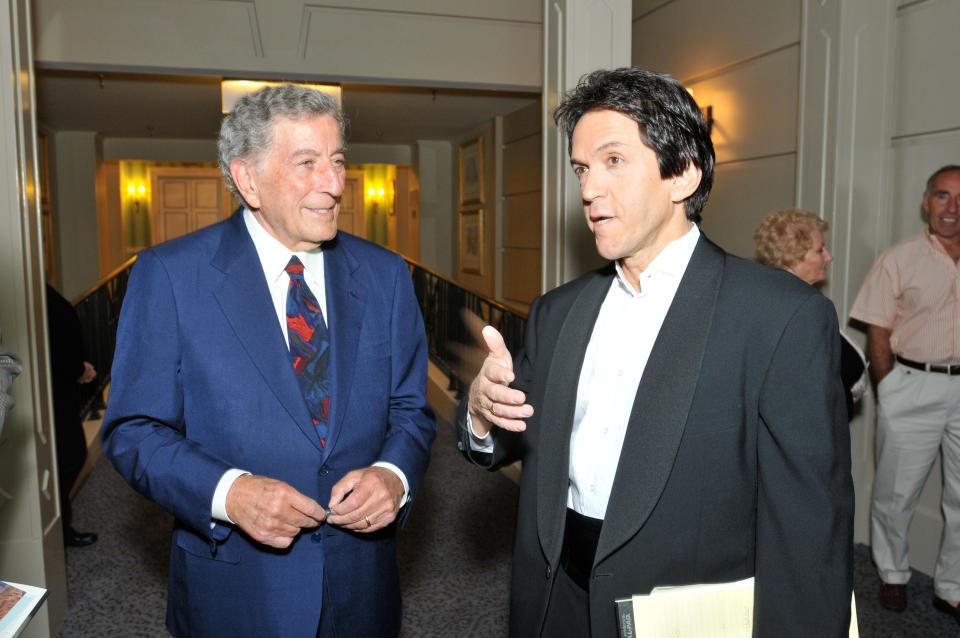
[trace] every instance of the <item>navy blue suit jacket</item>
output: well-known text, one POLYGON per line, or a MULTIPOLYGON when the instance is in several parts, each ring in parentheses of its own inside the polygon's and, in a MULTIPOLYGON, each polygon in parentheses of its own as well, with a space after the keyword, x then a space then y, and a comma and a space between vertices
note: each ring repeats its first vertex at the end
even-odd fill
POLYGON ((331 424, 326 448, 320 445, 294 374, 257 254, 239 212, 223 222, 141 253, 132 273, 121 316, 109 404, 103 434, 104 454, 133 487, 174 515, 176 523, 171 546, 167 627, 176 636, 315 636, 324 599, 331 605, 335 623, 353 635, 395 635, 399 630, 400 608, 394 525, 371 535, 354 534, 328 525, 301 534, 286 551, 263 546, 228 524, 211 525, 211 503, 215 488, 226 469, 236 467, 285 482, 326 506, 332 486, 347 472, 380 461, 392 462, 407 475, 412 501, 425 470, 436 427, 425 397, 427 354, 423 325, 407 268, 397 255, 342 232, 324 246, 327 319, 331 336, 331 424))

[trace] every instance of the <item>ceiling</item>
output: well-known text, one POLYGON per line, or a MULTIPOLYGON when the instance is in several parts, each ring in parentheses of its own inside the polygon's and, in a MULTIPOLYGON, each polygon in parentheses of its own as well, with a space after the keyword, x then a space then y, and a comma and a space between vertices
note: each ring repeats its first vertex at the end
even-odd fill
MULTIPOLYGON (((215 139, 221 120, 219 78, 37 70, 38 121, 51 130, 97 131, 104 137, 215 139)), ((454 139, 496 116, 507 114, 537 100, 539 95, 439 88, 395 87, 343 84, 343 108, 350 121, 349 143, 411 144, 419 139, 454 139)))

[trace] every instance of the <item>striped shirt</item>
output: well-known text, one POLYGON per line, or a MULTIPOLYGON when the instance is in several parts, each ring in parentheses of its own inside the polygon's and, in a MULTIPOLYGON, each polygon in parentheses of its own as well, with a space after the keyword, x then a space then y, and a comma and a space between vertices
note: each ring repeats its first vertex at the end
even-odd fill
POLYGON ((922 233, 902 241, 885 251, 876 259, 859 292, 849 315, 859 321, 892 330, 891 346, 894 353, 915 361, 929 363, 960 363, 960 268, 944 249, 939 240, 925 229, 922 233))

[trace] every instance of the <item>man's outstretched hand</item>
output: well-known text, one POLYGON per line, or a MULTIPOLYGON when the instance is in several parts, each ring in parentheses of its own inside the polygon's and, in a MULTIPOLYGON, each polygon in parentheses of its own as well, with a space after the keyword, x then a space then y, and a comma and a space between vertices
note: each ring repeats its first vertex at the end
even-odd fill
POLYGON ((506 346, 501 334, 491 326, 485 326, 482 331, 482 337, 488 353, 477 376, 470 385, 468 400, 468 408, 475 434, 485 436, 494 426, 513 431, 523 431, 527 425, 522 419, 532 416, 534 407, 525 403, 525 394, 519 390, 511 389, 509 385, 514 379, 512 357, 506 346))

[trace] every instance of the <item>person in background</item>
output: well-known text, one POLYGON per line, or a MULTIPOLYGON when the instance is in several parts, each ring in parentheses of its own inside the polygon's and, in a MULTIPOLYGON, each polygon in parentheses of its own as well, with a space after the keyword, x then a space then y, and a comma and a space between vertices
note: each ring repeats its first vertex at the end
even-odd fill
POLYGON ((906 585, 910 578, 907 534, 919 497, 938 452, 942 450, 944 530, 934 577, 934 607, 960 621, 960 417, 960 189, 960 165, 947 165, 932 173, 921 198, 921 212, 928 227, 883 252, 873 264, 851 308, 851 317, 867 325, 867 350, 878 403, 876 443, 877 464, 872 495, 872 553, 880 578, 879 599, 884 608, 902 612, 908 605, 906 585))
POLYGON ((400 256, 336 229, 346 174, 345 120, 336 99, 303 86, 269 86, 241 99, 222 122, 219 143, 221 169, 230 189, 242 199, 244 208, 224 221, 140 253, 124 300, 103 434, 104 454, 133 487, 175 516, 168 582, 167 629, 176 636, 388 637, 399 634, 401 608, 396 546, 397 524, 407 515, 427 466, 436 426, 426 399, 427 349, 424 329, 408 268, 400 256))
POLYGON ((82 406, 79 385, 92 382, 96 377, 96 371, 93 365, 87 361, 80 320, 72 304, 47 282, 46 294, 48 329, 50 348, 50 368, 53 396, 55 438, 56 442, 58 477, 64 544, 69 547, 81 547, 91 545, 97 541, 97 534, 92 532, 79 532, 72 527, 73 514, 70 493, 87 458, 87 446, 81 415, 82 406))
MULTIPOLYGON (((813 212, 793 208, 775 211, 766 215, 754 233, 757 259, 760 263, 790 272, 808 284, 816 286, 826 281, 828 266, 834 260, 826 244, 826 234, 829 229, 829 224, 813 212)), ((841 376, 846 394, 846 402, 849 419, 853 417, 856 403, 862 398, 868 383, 865 357, 861 349, 841 329, 841 376)))

